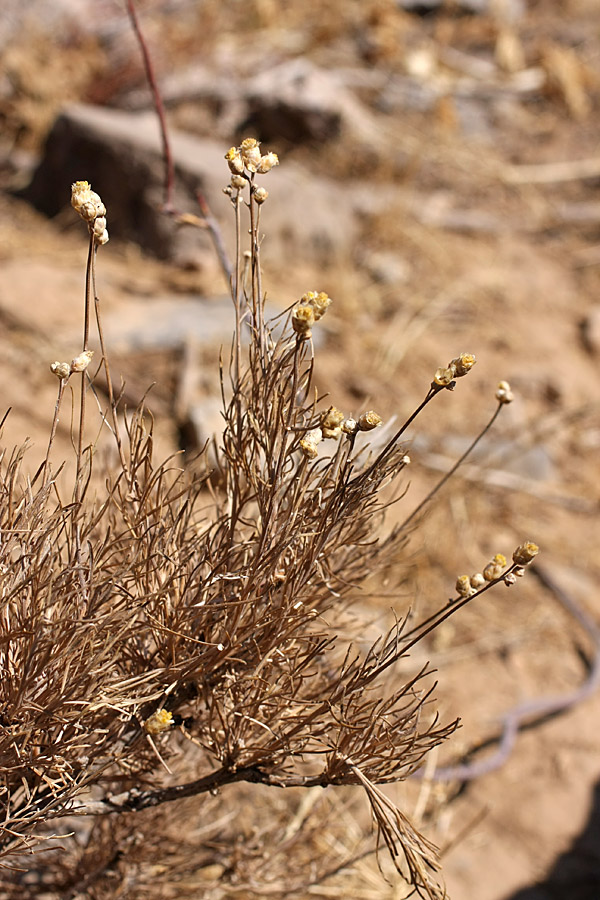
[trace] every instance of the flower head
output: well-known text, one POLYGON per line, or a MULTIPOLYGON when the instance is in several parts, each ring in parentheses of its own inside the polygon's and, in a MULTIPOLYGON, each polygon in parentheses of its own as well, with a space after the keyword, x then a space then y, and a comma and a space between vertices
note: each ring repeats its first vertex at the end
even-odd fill
POLYGON ((475 593, 475 589, 471 585, 469 575, 462 575, 458 577, 456 583, 455 588, 460 597, 467 598, 471 596, 475 593))
POLYGON ((241 175, 244 170, 244 164, 240 150, 235 147, 231 147, 225 155, 231 173, 235 175, 241 175))
POLYGON ((261 162, 261 156, 259 142, 253 138, 245 138, 240 146, 241 157, 244 165, 247 170, 252 173, 256 173, 261 162))
POLYGON ((91 185, 86 181, 79 181, 72 184, 71 204, 73 207, 86 222, 92 223, 95 219, 106 215, 106 209, 99 195, 91 190, 91 185))
POLYGON ((73 359, 70 365, 70 372, 72 373, 83 372, 88 366, 95 352, 91 350, 86 350, 73 359))
POLYGON ((300 447, 304 456, 308 459, 314 459, 318 455, 317 446, 323 438, 323 434, 321 428, 316 428, 307 432, 304 437, 300 442, 300 447))
POLYGON ((255 200, 260 205, 265 202, 269 195, 267 190, 262 187, 255 189, 253 195, 255 200))
POLYGON ((369 431, 382 425, 383 420, 379 414, 372 410, 370 410, 361 415, 358 420, 358 426, 360 431, 369 431))
POLYGON ((483 571, 483 576, 486 581, 489 582, 493 581, 500 577, 507 563, 506 557, 502 554, 498 553, 493 558, 490 563, 487 564, 483 571))
POLYGON ((502 404, 507 404, 511 402, 514 398, 510 385, 507 381, 501 381, 498 385, 495 395, 497 401, 502 404))
POLYGON ((153 713, 143 724, 144 730, 149 734, 154 735, 162 733, 170 729, 174 723, 172 713, 163 708, 160 708, 153 713))
POLYGON ((476 358, 473 354, 467 353, 462 353, 450 362, 449 367, 454 369, 456 377, 461 377, 467 374, 476 362, 476 358))
POLYGON ((525 542, 517 547, 513 554, 513 562, 520 566, 526 566, 532 562, 539 552, 539 548, 534 542, 525 542))
POLYGON ((50 369, 54 375, 58 378, 62 380, 68 378, 71 373, 71 366, 68 362, 63 362, 55 361, 50 365, 50 369))
POLYGON ((311 306, 301 305, 293 309, 291 318, 292 322, 292 326, 297 335, 303 339, 308 339, 312 336, 311 328, 315 321, 314 311, 311 306))
POLYGON ((341 433, 341 426, 344 419, 343 413, 332 405, 326 412, 321 415, 320 422, 324 438, 332 438, 337 440, 341 433))
POLYGON ((436 371, 434 377, 434 383, 440 386, 448 387, 454 379, 455 373, 451 367, 439 367, 436 371))
POLYGON ((277 154, 270 152, 261 157, 256 170, 258 174, 265 174, 270 171, 274 167, 280 164, 277 154))

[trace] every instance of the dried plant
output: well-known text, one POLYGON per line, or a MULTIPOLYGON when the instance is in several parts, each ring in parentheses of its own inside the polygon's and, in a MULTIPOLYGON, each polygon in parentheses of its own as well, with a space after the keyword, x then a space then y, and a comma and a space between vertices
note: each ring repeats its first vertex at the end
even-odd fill
MULTIPOLYGON (((289 896, 320 883, 357 856, 356 847, 340 860, 315 848, 319 828, 309 824, 311 810, 281 839, 281 815, 241 845, 232 838, 232 816, 224 815, 221 798, 232 783, 306 789, 357 784, 365 790, 379 837, 399 871, 422 897, 442 898, 435 847, 420 835, 379 786, 406 779, 421 766, 424 756, 457 727, 437 721, 427 666, 405 679, 387 677, 416 644, 456 611, 500 581, 512 583, 538 552, 534 544, 522 544, 509 565, 499 553, 481 574, 457 579, 457 599, 414 628, 401 618, 366 651, 341 638, 342 623, 365 578, 391 566, 423 508, 386 534, 382 523, 392 485, 410 462, 401 438, 423 408, 445 395, 473 367, 475 357, 465 352, 437 371, 422 401, 404 424, 382 440, 381 417, 370 409, 353 419, 319 400, 314 388, 312 333, 332 302, 324 292, 310 291, 271 322, 266 314, 260 262, 260 215, 269 193, 256 182, 279 162, 249 138, 226 154, 238 238, 232 277, 235 329, 229 366, 220 368, 224 419, 216 468, 182 470, 177 459, 153 463, 152 417, 143 407, 124 417, 111 381, 95 282, 96 251, 108 240, 104 204, 85 181, 73 186, 73 205, 88 224, 89 238, 82 351, 70 362, 51 365, 60 385, 47 453, 32 481, 21 474, 24 449, 1 456, 0 565, 2 574, 0 719, 2 896, 169 897, 202 896, 289 896), (52 468, 53 444, 65 390, 75 375, 80 381, 75 476, 67 497, 64 470, 52 468), (88 393, 103 369, 109 401, 100 423, 116 444, 118 462, 99 481, 92 463, 100 438, 89 443, 88 393), (90 321, 95 308, 102 366, 91 376, 90 321), (264 861, 278 839, 288 856, 270 872, 264 861), (182 836, 180 818, 166 816, 172 800, 191 826, 182 836), (250 251, 243 253, 244 212, 249 214, 250 251), (47 848, 44 864, 31 864, 30 851, 47 848)), ((509 386, 500 384, 494 417, 511 398, 509 386)))

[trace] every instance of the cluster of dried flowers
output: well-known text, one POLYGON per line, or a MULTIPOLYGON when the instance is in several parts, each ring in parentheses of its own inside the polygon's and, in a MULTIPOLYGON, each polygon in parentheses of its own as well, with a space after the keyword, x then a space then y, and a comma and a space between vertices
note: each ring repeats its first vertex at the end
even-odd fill
MULTIPOLYGON (((21 453, 2 457, 0 472, 0 562, 3 605, 0 620, 0 758, 4 814, 0 830, 0 853, 8 863, 78 815, 93 822, 75 848, 48 857, 45 894, 75 896, 81 867, 90 855, 113 860, 93 869, 85 888, 100 897, 109 874, 115 896, 134 880, 145 897, 165 897, 159 876, 148 879, 134 852, 138 833, 153 841, 143 811, 195 796, 200 817, 218 821, 212 795, 238 781, 290 789, 358 784, 366 793, 379 834, 397 867, 422 896, 441 898, 435 851, 378 786, 406 778, 420 767, 428 751, 451 734, 457 723, 439 724, 430 706, 426 667, 407 680, 386 681, 397 661, 455 609, 495 583, 520 575, 538 551, 534 543, 520 545, 509 568, 499 553, 481 573, 457 580, 458 602, 409 632, 399 621, 364 653, 343 644, 328 622, 339 622, 367 575, 387 567, 404 536, 401 528, 378 542, 386 501, 381 490, 410 463, 401 438, 416 414, 471 370, 476 358, 465 352, 437 371, 421 405, 387 441, 368 452, 365 435, 382 425, 381 415, 371 410, 348 417, 334 406, 320 410, 313 389, 312 329, 331 305, 327 293, 309 291, 291 308, 284 333, 272 330, 264 313, 258 218, 268 193, 255 182, 279 163, 275 153, 262 153, 257 140, 247 139, 225 155, 232 176, 227 190, 240 228, 243 203, 250 211, 250 279, 244 277, 244 254, 238 249, 231 286, 236 322, 229 381, 222 377, 224 428, 219 451, 220 472, 195 476, 152 461, 152 421, 142 410, 124 419, 113 396, 100 319, 97 326, 110 406, 101 418, 118 445, 120 464, 91 493, 93 445, 86 443, 85 414, 92 351, 88 349, 90 294, 86 293, 83 351, 69 363, 52 364, 60 388, 46 459, 30 484, 19 478, 21 453), (51 463, 51 451, 65 386, 73 373, 82 373, 75 484, 69 497, 51 463), (128 847, 129 872, 122 872, 107 850, 111 831, 128 847), (242 329, 250 329, 250 347, 242 352, 242 329)), ((226 896, 228 882, 237 896, 263 896, 249 860, 251 848, 231 850, 230 830, 215 824, 202 848, 190 843, 183 866, 181 834, 171 857, 185 874, 176 894, 226 896), (211 882, 200 874, 211 847, 229 862, 211 882), (194 871, 193 894, 184 892, 194 871)), ((105 206, 85 181, 73 185, 72 204, 89 226, 88 285, 93 285, 96 250, 108 240, 105 206)), ((315 851, 310 865, 285 863, 282 896, 318 883, 353 860, 315 851)), ((30 897, 19 875, 6 879, 8 897, 30 897)), ((513 399, 504 381, 496 394, 499 407, 513 399)), ((166 836, 153 852, 171 853, 166 836)), ((165 861, 164 879, 176 870, 165 861)))
POLYGON ((491 561, 486 565, 481 573, 476 573, 470 576, 464 575, 459 576, 455 586, 459 597, 466 598, 473 596, 481 588, 488 584, 495 583, 502 579, 507 586, 514 584, 517 577, 522 577, 525 573, 526 567, 532 563, 540 550, 534 542, 525 542, 517 547, 513 553, 513 564, 507 569, 507 559, 502 553, 495 554, 491 561))

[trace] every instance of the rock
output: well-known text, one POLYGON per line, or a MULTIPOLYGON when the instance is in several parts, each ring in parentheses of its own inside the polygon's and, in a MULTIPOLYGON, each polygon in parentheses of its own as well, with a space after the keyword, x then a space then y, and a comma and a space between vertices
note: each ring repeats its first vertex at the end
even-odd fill
POLYGON ((584 348, 590 353, 596 356, 600 355, 600 306, 595 306, 580 324, 580 330, 581 338, 584 348))
POLYGON ((376 251, 365 251, 360 258, 360 265, 376 283, 392 286, 406 284, 410 280, 411 272, 411 267, 408 261, 395 252, 382 250, 376 251))
POLYGON ((297 58, 261 72, 250 81, 245 90, 245 96, 247 108, 246 119, 239 125, 242 131, 253 127, 260 138, 267 141, 283 138, 295 144, 316 141, 322 142, 337 137, 344 132, 372 144, 379 133, 367 108, 348 91, 334 72, 323 70, 304 58, 297 58))
MULTIPOLYGON (((53 0, 52 4, 44 0, 28 0, 27 4, 19 0, 3 0, 2 15, 0 19, 0 47, 5 47, 31 29, 34 22, 36 34, 64 34, 69 28, 72 33, 98 33, 102 22, 106 22, 107 13, 115 15, 116 10, 109 10, 109 4, 104 0, 97 2, 90 0, 53 0)), ((121 18, 126 19, 123 12, 121 18)))
MULTIPOLYGON (((164 104, 173 109, 190 104, 201 104, 212 111, 218 134, 250 134, 265 142, 286 140, 294 144, 328 141, 344 133, 372 145, 379 142, 379 131, 368 108, 345 86, 345 74, 323 69, 300 57, 266 67, 252 78, 244 79, 201 65, 195 65, 166 77, 160 87, 164 104)), ((131 110, 148 109, 150 102, 149 90, 145 88, 128 93, 118 100, 120 107, 131 110)))
MULTIPOLYGON (((526 10, 524 0, 455 0, 454 6, 460 11, 470 14, 488 14, 500 17, 506 21, 514 21, 522 17, 526 10)), ((443 12, 446 6, 445 0, 396 0, 398 6, 412 13, 427 16, 433 12, 439 10, 443 12)))
POLYGON ((107 344, 118 353, 155 349, 177 349, 188 341, 193 341, 199 345, 222 345, 229 348, 234 327, 234 314, 231 298, 226 296, 215 298, 168 296, 160 297, 135 297, 125 298, 119 303, 119 307, 105 314, 104 327, 107 344))
MULTIPOLYGON (((70 184, 77 180, 88 180, 101 196, 108 210, 108 225, 111 236, 134 240, 148 251, 161 258, 174 258, 184 250, 208 242, 207 236, 191 229, 181 229, 161 211, 163 199, 163 168, 160 135, 156 116, 150 112, 136 114, 81 104, 75 104, 66 108, 57 120, 49 135, 41 163, 23 195, 48 216, 55 216, 70 203, 70 184)), ((218 173, 225 170, 222 145, 176 133, 172 135, 173 152, 179 169, 174 200, 178 208, 190 210, 189 191, 200 190, 206 194, 210 205, 215 206, 218 173)))
MULTIPOLYGON (((211 246, 208 235, 201 229, 181 227, 161 211, 163 200, 163 164, 159 129, 155 113, 137 113, 75 103, 64 110, 50 133, 41 164, 23 195, 48 216, 55 216, 70 204, 70 184, 77 180, 89 180, 108 208, 108 227, 111 238, 120 237, 137 242, 145 250, 161 258, 188 262, 211 246)), ((333 257, 353 254, 365 216, 382 212, 392 200, 393 189, 388 185, 356 185, 351 192, 343 184, 316 176, 299 164, 283 163, 263 180, 270 194, 261 214, 261 223, 267 236, 263 246, 263 260, 285 253, 329 264, 333 257)), ((176 172, 174 203, 179 210, 198 212, 193 195, 200 189, 222 229, 226 247, 233 247, 233 217, 228 199, 221 192, 230 177, 223 157, 228 147, 215 141, 172 130, 170 137, 176 172)))

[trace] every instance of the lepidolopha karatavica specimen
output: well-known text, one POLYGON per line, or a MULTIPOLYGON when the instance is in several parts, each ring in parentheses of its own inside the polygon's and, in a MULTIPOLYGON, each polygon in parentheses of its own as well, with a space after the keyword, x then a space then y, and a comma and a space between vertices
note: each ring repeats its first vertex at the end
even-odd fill
MULTIPOLYGON (((0 845, 5 862, 27 871, 29 850, 53 846, 49 839, 65 821, 83 845, 72 872, 53 884, 78 883, 73 873, 112 816, 114 833, 145 810, 194 796, 198 809, 236 781, 282 788, 357 785, 367 794, 380 843, 386 845, 397 868, 422 896, 441 897, 436 852, 380 787, 407 778, 421 766, 428 751, 451 734, 457 723, 440 724, 435 714, 426 667, 403 679, 390 680, 394 665, 445 619, 499 582, 513 583, 538 552, 533 542, 520 545, 509 564, 500 553, 478 575, 458 577, 455 600, 416 627, 401 618, 366 651, 343 641, 336 627, 367 576, 390 566, 423 505, 400 526, 384 531, 385 489, 410 463, 402 435, 426 405, 443 401, 476 362, 473 354, 461 353, 436 371, 423 399, 406 421, 383 439, 382 410, 358 410, 353 417, 317 399, 313 382, 313 331, 336 309, 326 292, 310 289, 273 321, 266 314, 260 259, 260 216, 268 207, 268 191, 258 183, 279 161, 250 137, 226 154, 238 238, 231 284, 236 323, 230 359, 222 368, 223 425, 213 466, 199 476, 183 470, 177 458, 154 464, 151 416, 143 409, 124 415, 111 379, 96 280, 96 256, 108 239, 105 205, 85 181, 73 185, 72 202, 89 229, 82 347, 68 361, 51 364, 59 390, 45 458, 30 482, 21 477, 22 450, 3 455, 0 482, 0 564, 2 573, 0 749, 3 812, 0 845), (77 395, 74 477, 66 489, 67 471, 53 465, 55 438, 65 392, 77 395), (108 406, 101 414, 100 432, 115 443, 114 463, 100 482, 92 464, 100 438, 88 441, 93 380, 104 379, 108 406), (94 823, 81 838, 81 820, 94 823), (249 227, 250 247, 247 251, 242 237, 249 227)), ((512 396, 504 381, 498 388, 492 422, 512 396)), ((325 875, 317 863, 306 869, 306 884, 315 884, 325 875)), ((143 896, 166 896, 156 875, 153 892, 146 881, 143 896)), ((247 883, 246 896, 262 896, 259 885, 247 883)), ((223 875, 219 896, 228 896, 223 875)))

